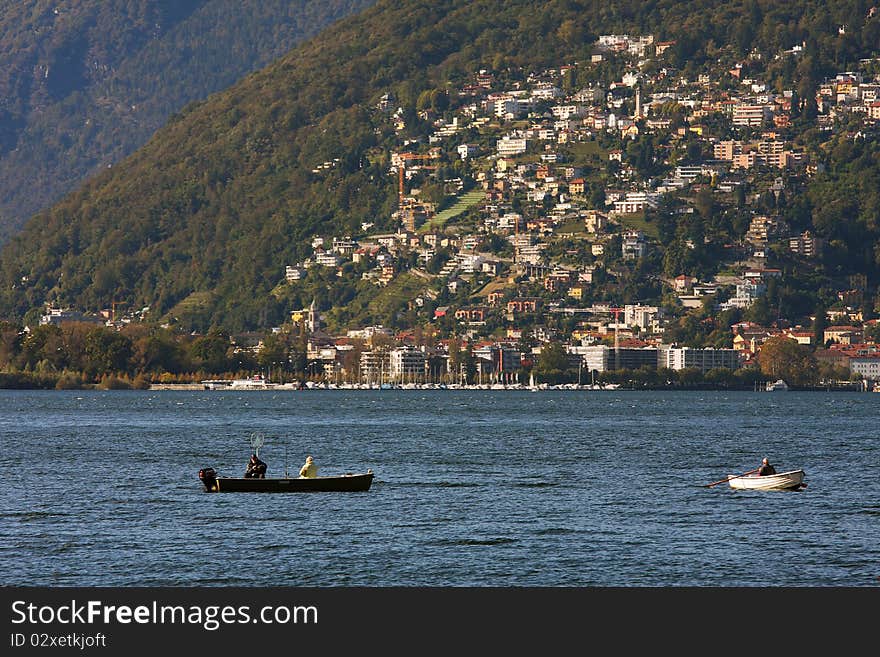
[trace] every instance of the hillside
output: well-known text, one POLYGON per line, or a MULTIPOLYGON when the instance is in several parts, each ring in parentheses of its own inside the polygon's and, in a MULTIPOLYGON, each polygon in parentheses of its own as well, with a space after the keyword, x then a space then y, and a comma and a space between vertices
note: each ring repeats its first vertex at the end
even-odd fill
POLYGON ((95 172, 114 164, 143 144, 168 117, 188 103, 225 88, 253 70, 259 69, 336 19, 372 4, 367 0, 233 2, 229 0, 74 0, 62 3, 36 0, 3 3, 0 19, 0 244, 34 213, 49 206, 95 172))
MULTIPOLYGON (((814 177, 792 176, 788 192, 773 195, 774 174, 758 181, 724 213, 722 201, 697 194, 692 201, 698 212, 684 215, 686 199, 663 203, 647 221, 656 221, 657 249, 637 265, 608 263, 615 288, 597 289, 590 300, 661 300, 660 277, 683 273, 714 275, 731 239, 741 240, 748 229, 747 210, 786 214, 799 229, 811 228, 833 245, 826 263, 793 268, 788 301, 800 314, 833 300, 838 282, 860 274, 866 277, 865 291, 876 290, 878 219, 875 181, 880 170, 875 133, 863 125, 864 141, 853 144, 847 133, 825 134, 808 123, 821 81, 877 55, 880 27, 869 2, 789 2, 738 0, 719 7, 711 1, 677 2, 450 2, 384 2, 335 24, 264 69, 175 115, 144 147, 31 220, 0 256, 0 316, 20 318, 50 303, 94 312, 122 299, 129 308, 149 307, 149 317, 192 329, 264 329, 284 322, 291 310, 304 307, 314 298, 331 320, 406 322, 406 303, 377 315, 367 310, 354 317, 343 308, 355 298, 366 309, 378 288, 365 282, 363 267, 349 263, 278 294, 285 268, 311 257, 313 237, 367 237, 365 223, 374 231, 397 231, 397 178, 388 172, 393 151, 426 149, 433 119, 462 108, 461 92, 482 69, 492 72, 499 88, 525 88, 534 73, 578 63, 562 86, 610 85, 631 66, 613 58, 591 65, 599 34, 648 34, 673 45, 650 68, 655 79, 662 68, 691 81, 744 62, 757 61, 770 89, 793 90, 806 100, 787 138, 823 164, 814 177), (828 198, 847 204, 836 223, 826 214, 828 198), (804 43, 804 56, 774 60, 774 55, 804 43), (379 109, 384 94, 391 95, 390 110, 379 109)), ((672 132, 663 137, 613 140, 605 134, 596 136, 602 147, 585 150, 578 163, 589 178, 589 203, 604 208, 605 189, 621 181, 597 155, 622 146, 634 176, 659 177, 673 163, 661 153, 676 153, 681 163, 695 162, 711 146, 692 137, 672 143, 672 132)), ((479 173, 446 151, 433 178, 423 180, 423 195, 443 202, 445 180, 462 179, 462 194, 477 184, 479 173)), ((561 258, 594 265, 595 257, 575 243, 551 246, 561 258)), ((496 134, 472 127, 466 134, 488 149, 511 126, 502 122, 496 134)), ((449 300, 449 288, 425 285, 425 294, 439 303, 449 300)), ((398 254, 397 270, 418 267, 417 252, 398 254)), ((510 247, 487 238, 491 251, 509 259, 510 247)), ((474 227, 476 219, 465 212, 450 223, 474 227)), ((622 112, 632 111, 632 95, 620 98, 622 112)), ((513 210, 532 200, 504 198, 513 210)), ((550 213, 552 196, 533 209, 550 213)), ((443 263, 429 261, 427 271, 435 275, 443 263)), ((729 138, 732 133, 719 122, 718 137, 729 138)), ((724 78, 728 93, 738 83, 724 78)))

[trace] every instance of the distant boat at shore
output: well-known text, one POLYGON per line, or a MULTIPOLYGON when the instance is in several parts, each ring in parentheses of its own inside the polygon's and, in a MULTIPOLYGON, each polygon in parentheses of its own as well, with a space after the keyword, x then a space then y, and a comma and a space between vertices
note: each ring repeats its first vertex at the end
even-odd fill
POLYGON ((275 387, 275 384, 266 381, 262 375, 258 374, 248 378, 240 379, 234 379, 230 385, 230 389, 245 389, 254 390, 252 389, 263 390, 268 389, 271 387, 275 387))
POLYGON ((766 391, 785 391, 789 390, 789 387, 783 379, 779 379, 774 382, 770 383, 769 381, 766 385, 766 391))
POLYGON ((212 379, 200 381, 205 390, 266 390, 282 388, 295 388, 294 384, 280 384, 267 381, 262 375, 258 374, 247 378, 229 379, 212 379))

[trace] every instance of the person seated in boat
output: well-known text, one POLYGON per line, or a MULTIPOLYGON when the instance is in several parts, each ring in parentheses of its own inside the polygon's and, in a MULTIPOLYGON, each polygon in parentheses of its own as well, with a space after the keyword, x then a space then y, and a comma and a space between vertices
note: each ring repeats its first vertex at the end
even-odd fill
POLYGON ((265 474, 267 469, 267 464, 264 462, 254 453, 249 460, 244 477, 247 478, 265 478, 265 474))
POLYGON ((769 462, 768 457, 763 457, 762 464, 758 470, 758 475, 760 476, 773 475, 777 474, 775 468, 769 462))
POLYGON ((317 475, 318 467, 314 462, 313 458, 310 454, 306 459, 305 463, 302 467, 299 474, 300 478, 315 478, 317 475))

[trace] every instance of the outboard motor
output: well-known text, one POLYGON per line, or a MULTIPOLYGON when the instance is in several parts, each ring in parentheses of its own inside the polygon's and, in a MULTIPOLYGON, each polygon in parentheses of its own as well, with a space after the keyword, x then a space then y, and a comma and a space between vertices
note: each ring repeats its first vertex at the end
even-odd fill
POLYGON ((212 468, 199 469, 199 477, 205 487, 207 492, 213 492, 217 490, 216 471, 212 468))

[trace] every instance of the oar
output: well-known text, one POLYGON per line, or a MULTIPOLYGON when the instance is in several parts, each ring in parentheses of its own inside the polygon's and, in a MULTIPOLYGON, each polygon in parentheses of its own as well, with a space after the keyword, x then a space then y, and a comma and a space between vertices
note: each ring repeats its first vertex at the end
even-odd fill
POLYGON ((704 487, 711 487, 723 483, 728 482, 733 479, 757 472, 761 468, 757 468, 750 471, 743 473, 739 475, 730 476, 725 479, 708 484, 702 486, 704 487))

